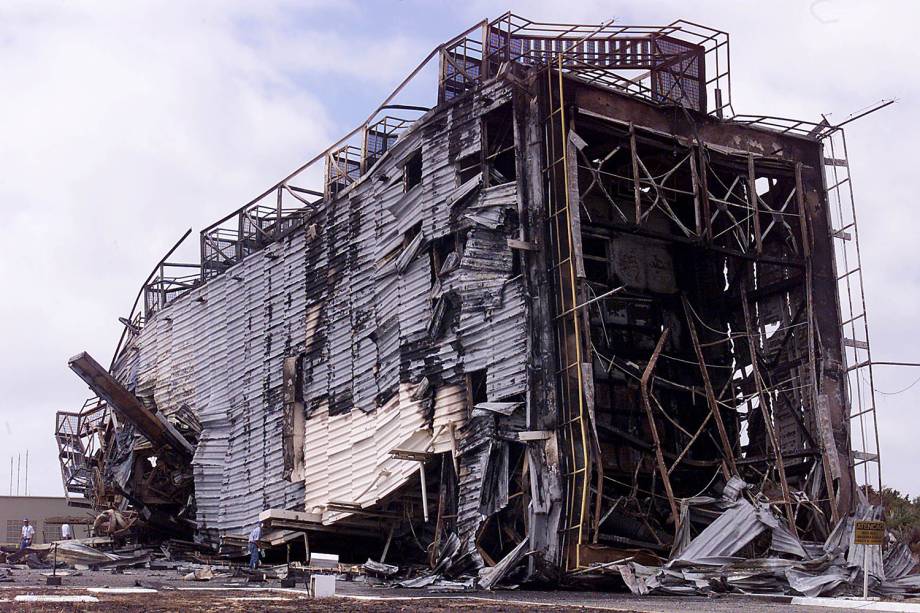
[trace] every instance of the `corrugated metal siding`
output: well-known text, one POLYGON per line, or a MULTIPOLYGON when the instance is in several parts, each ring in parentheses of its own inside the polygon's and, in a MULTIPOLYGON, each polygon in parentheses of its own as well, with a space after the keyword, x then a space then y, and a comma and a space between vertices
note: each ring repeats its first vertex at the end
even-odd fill
POLYGON ((496 87, 431 115, 404 135, 368 175, 311 214, 295 233, 251 255, 219 277, 177 299, 158 314, 127 347, 137 347, 136 357, 125 355, 119 363, 117 376, 126 381, 136 370, 139 394, 151 396, 166 414, 187 403, 198 415, 204 427, 194 461, 199 524, 209 534, 244 531, 266 507, 280 507, 322 512, 327 523, 347 516, 324 511, 330 500, 370 505, 412 479, 419 464, 392 458, 388 452, 421 429, 436 435, 435 451, 451 451, 450 422, 454 423, 460 454, 462 507, 458 523, 471 534, 480 519, 477 489, 493 423, 480 418, 468 425, 465 372, 486 368, 489 400, 498 400, 525 392, 527 309, 520 278, 513 278, 507 211, 517 208, 516 183, 470 192, 462 203, 449 198, 458 187, 458 157, 480 150, 482 105, 497 106, 510 98, 509 90, 496 87), (282 481, 282 369, 284 357, 303 353, 305 411, 303 482, 282 481), (437 280, 431 269, 431 240, 459 232, 464 246, 458 267, 437 280), (445 329, 432 336, 428 329, 435 303, 449 293, 456 302, 445 329), (406 192, 402 178, 404 161, 421 147, 423 155, 422 183, 406 192), (421 220, 421 246, 401 271, 395 265, 411 228, 421 220), (433 386, 428 399, 411 396, 424 377, 433 386))

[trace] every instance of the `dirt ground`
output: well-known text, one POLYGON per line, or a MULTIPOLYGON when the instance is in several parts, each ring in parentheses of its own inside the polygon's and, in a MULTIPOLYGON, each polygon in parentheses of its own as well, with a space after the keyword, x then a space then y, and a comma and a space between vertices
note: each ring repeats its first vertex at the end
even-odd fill
MULTIPOLYGON (((132 613, 202 613, 216 611, 224 613, 247 613, 267 611, 294 612, 314 611, 319 613, 349 611, 356 613, 428 612, 433 613, 472 609, 493 613, 522 613, 533 607, 509 603, 491 603, 460 599, 430 600, 421 602, 413 600, 392 600, 374 601, 346 600, 342 598, 316 599, 291 594, 267 592, 234 595, 225 593, 189 592, 171 592, 166 595, 154 594, 98 594, 99 603, 40 603, 0 602, 0 611, 72 612, 121 611, 132 613)), ((573 607, 560 610, 590 611, 595 609, 573 607)), ((68 590, 72 593, 86 594, 88 592, 68 590)))
POLYGON ((693 597, 637 597, 627 593, 614 592, 506 590, 490 592, 470 592, 441 594, 418 590, 374 587, 361 581, 338 581, 336 587, 337 597, 330 599, 311 599, 302 582, 294 589, 282 589, 278 580, 252 584, 244 578, 223 577, 204 582, 184 581, 179 571, 128 570, 120 574, 104 571, 87 571, 63 577, 64 586, 48 587, 42 570, 17 570, 0 585, 0 613, 22 611, 47 613, 116 611, 166 613, 299 611, 364 613, 478 611, 493 613, 528 613, 572 611, 613 611, 646 613, 695 612, 726 613, 740 611, 747 613, 777 613, 783 611, 802 613, 823 613, 856 609, 792 606, 787 599, 728 596, 717 598, 693 597), (96 597, 99 602, 17 602, 16 596, 36 595, 96 597), (149 590, 144 593, 109 593, 92 591, 99 588, 138 589, 149 590))

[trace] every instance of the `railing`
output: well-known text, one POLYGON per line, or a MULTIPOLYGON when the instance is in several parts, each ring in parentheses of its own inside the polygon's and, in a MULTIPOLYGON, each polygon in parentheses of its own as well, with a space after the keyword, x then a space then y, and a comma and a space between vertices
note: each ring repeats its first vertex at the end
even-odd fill
POLYGON ((358 180, 362 174, 363 158, 363 148, 353 145, 347 144, 327 154, 325 168, 325 197, 329 199, 333 198, 340 192, 358 180))
MULTIPOLYGON (((433 60, 438 59, 438 103, 450 101, 497 73, 505 63, 545 64, 551 59, 572 77, 612 88, 659 103, 676 104, 720 116, 731 109, 728 33, 681 20, 666 26, 625 26, 614 24, 554 24, 530 21, 509 12, 494 21, 481 21, 433 50, 358 127, 245 205, 201 231, 199 241, 200 265, 166 262, 185 237, 162 259, 143 285, 128 320, 133 320, 141 297, 148 317, 197 284, 191 271, 198 265, 199 283, 218 276, 250 254, 283 237, 299 225, 325 199, 335 197, 368 172, 428 107, 393 103, 402 92, 433 60), (396 110, 398 115, 383 113, 396 110)), ((115 356, 133 329, 126 325, 115 356)))
MULTIPOLYGON (((364 132, 361 174, 366 173, 392 146, 396 141, 401 133, 414 123, 413 120, 386 115, 374 123, 367 126, 364 132)), ((403 107, 403 110, 424 112, 423 107, 403 107)))
POLYGON ((830 127, 828 123, 794 119, 767 115, 748 115, 736 115, 730 118, 732 122, 769 130, 783 134, 790 134, 819 139, 830 127))
POLYGON ((187 290, 197 286, 201 284, 200 264, 162 262, 158 268, 156 276, 144 286, 144 314, 145 320, 164 307, 174 298, 187 290))
POLYGON ((792 134, 822 140, 826 139, 846 125, 870 114, 894 104, 897 100, 891 99, 883 99, 860 110, 848 116, 839 123, 831 124, 826 117, 822 116, 822 120, 818 122, 766 115, 735 115, 730 118, 732 122, 744 124, 785 134, 792 134))
POLYGON ((298 187, 284 183, 278 185, 244 207, 230 214, 201 232, 200 241, 201 263, 200 276, 203 281, 217 276, 247 256, 284 236, 300 224, 305 212, 316 206, 324 197, 323 192, 298 187))
POLYGON ((97 493, 98 472, 100 468, 98 455, 100 439, 98 433, 105 429, 110 414, 108 405, 96 397, 86 401, 79 412, 57 412, 56 417, 55 437, 59 451, 59 459, 65 495, 69 505, 90 507, 95 505, 97 493))
POLYGON ((601 25, 544 23, 531 21, 509 12, 483 27, 479 38, 464 37, 441 47, 441 70, 439 88, 439 102, 448 101, 495 75, 504 63, 535 65, 561 64, 562 70, 579 79, 617 89, 658 103, 675 104, 721 117, 731 113, 729 38, 727 33, 683 20, 664 26, 627 26, 609 22, 601 25))

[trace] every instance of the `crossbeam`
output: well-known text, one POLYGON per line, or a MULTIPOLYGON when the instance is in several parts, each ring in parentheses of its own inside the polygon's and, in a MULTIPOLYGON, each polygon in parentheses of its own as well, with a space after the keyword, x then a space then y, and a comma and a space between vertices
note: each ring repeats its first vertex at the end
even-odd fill
POLYGON ((132 424, 147 438, 154 444, 170 449, 189 461, 194 453, 194 448, 178 431, 161 416, 145 407, 137 397, 123 386, 93 358, 85 351, 69 359, 68 365, 78 376, 86 382, 96 395, 106 401, 110 407, 132 424))

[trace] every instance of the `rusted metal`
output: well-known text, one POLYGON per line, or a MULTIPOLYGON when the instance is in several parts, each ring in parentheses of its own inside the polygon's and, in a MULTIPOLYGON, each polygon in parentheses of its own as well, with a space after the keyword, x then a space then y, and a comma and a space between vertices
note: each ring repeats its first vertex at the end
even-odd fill
POLYGON ((790 528, 794 531, 796 530, 796 523, 792 500, 787 478, 782 447, 776 435, 773 423, 774 418, 770 411, 770 405, 764 392, 764 386, 760 372, 759 359, 757 348, 753 333, 753 323, 748 302, 746 285, 742 281, 741 290, 741 301, 753 378, 757 392, 759 410, 769 437, 770 446, 773 452, 775 461, 775 468, 778 473, 783 494, 783 503, 790 528))
POLYGON ((542 23, 507 14, 479 22, 437 48, 358 127, 255 198, 200 232, 198 263, 159 261, 139 292, 108 371, 82 354, 71 365, 100 397, 79 413, 60 415, 56 430, 64 480, 76 504, 136 507, 140 525, 190 535, 213 545, 247 532, 253 521, 329 539, 345 553, 368 545, 449 574, 474 573, 489 587, 520 565, 533 580, 559 581, 646 551, 667 557, 689 541, 691 507, 703 499, 729 503, 753 536, 770 526, 782 551, 797 553, 798 535, 816 541, 854 507, 855 465, 868 489, 869 463, 878 463, 873 404, 851 411, 849 389, 872 364, 857 251, 836 271, 835 240, 847 254, 856 247, 855 215, 845 214, 850 184, 845 151, 820 141, 843 135, 830 123, 732 115, 727 34, 682 20, 663 26, 542 23), (428 62, 436 63, 438 105, 428 109, 404 99, 428 62))
POLYGON ((716 424, 724 456, 723 471, 730 470, 730 474, 738 473, 735 463, 733 444, 728 435, 721 412, 721 408, 717 402, 712 386, 708 369, 697 334, 692 312, 686 297, 682 295, 682 301, 689 333, 698 364, 701 378, 703 382, 706 400, 713 420, 716 424))
POLYGON ((669 334, 670 329, 665 327, 643 372, 640 382, 643 403, 652 437, 657 467, 663 483, 672 514, 675 533, 678 529, 680 518, 678 509, 670 481, 669 471, 664 459, 661 448, 662 443, 660 438, 649 398, 649 383, 656 364, 669 334))

